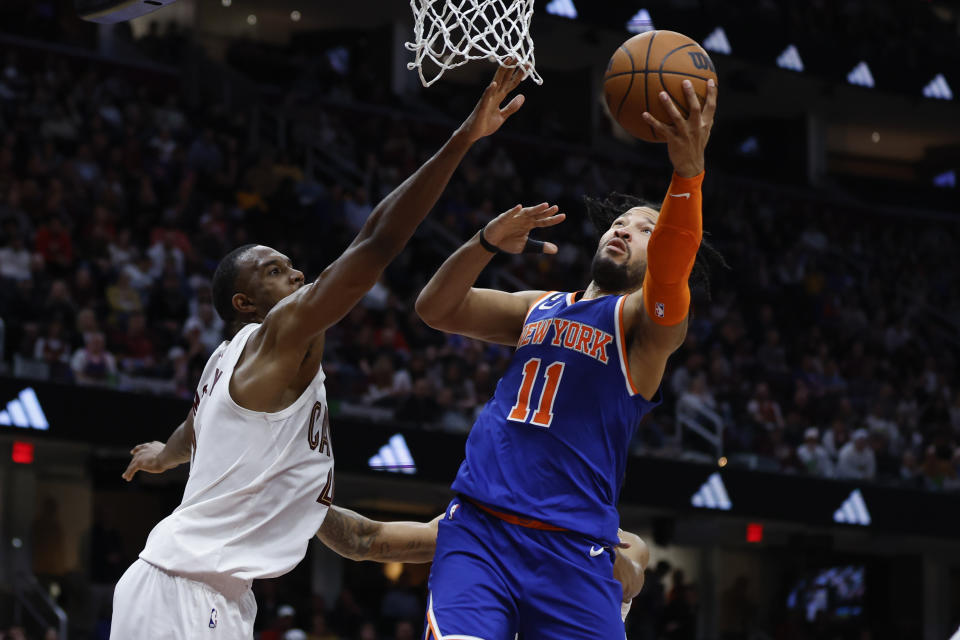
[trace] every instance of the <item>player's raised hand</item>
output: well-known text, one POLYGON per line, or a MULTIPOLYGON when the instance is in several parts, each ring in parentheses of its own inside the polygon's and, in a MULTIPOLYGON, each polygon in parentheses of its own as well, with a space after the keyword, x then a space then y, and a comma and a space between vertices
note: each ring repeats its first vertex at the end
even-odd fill
MULTIPOLYGON (((496 73, 494 78, 485 90, 473 111, 460 128, 465 133, 471 142, 492 134, 499 129, 502 124, 521 107, 525 99, 522 94, 518 94, 505 107, 500 107, 510 92, 514 90, 527 75, 526 70, 520 66, 514 67, 501 66, 496 73)), ((512 63, 512 59, 508 59, 507 63, 512 63)))
MULTIPOLYGON (((489 222, 481 232, 487 241, 502 251, 517 254, 523 252, 528 245, 529 235, 533 229, 553 226, 565 220, 565 214, 559 213, 556 205, 551 206, 547 202, 530 207, 525 207, 518 205, 489 222)), ((541 243, 537 241, 533 241, 542 253, 551 254, 556 254, 558 250, 556 245, 549 242, 541 243)))
POLYGON ((127 482, 131 481, 137 471, 142 471, 150 473, 161 473, 172 467, 164 461, 162 454, 166 444, 155 441, 154 442, 139 444, 131 450, 132 459, 122 476, 127 482))
POLYGON ((670 115, 672 122, 668 123, 660 122, 648 112, 643 113, 643 119, 667 141, 669 157, 677 174, 683 177, 694 177, 704 170, 704 153, 713 123, 717 102, 717 86, 711 78, 708 82, 706 99, 702 108, 690 80, 684 80, 682 84, 690 116, 685 119, 676 105, 666 92, 660 92, 659 98, 670 115))

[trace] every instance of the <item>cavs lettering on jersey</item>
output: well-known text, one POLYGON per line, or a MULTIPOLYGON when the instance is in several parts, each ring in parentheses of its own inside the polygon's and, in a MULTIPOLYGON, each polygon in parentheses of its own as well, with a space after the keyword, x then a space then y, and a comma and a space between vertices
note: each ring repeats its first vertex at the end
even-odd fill
POLYGON ((642 417, 660 402, 659 396, 650 402, 637 393, 629 377, 626 337, 623 332, 623 296, 609 296, 588 300, 576 300, 573 293, 550 292, 535 303, 529 311, 515 353, 490 402, 485 406, 468 438, 465 459, 452 486, 455 491, 480 502, 586 535, 609 544, 616 544, 619 518, 616 508, 626 465, 628 446, 642 417))
POLYGON ((333 457, 323 371, 319 370, 305 391, 292 405, 276 413, 255 412, 237 405, 229 394, 230 378, 247 341, 260 325, 246 325, 231 341, 223 343, 210 358, 199 382, 193 406, 195 439, 189 476, 181 505, 153 529, 139 557, 164 570, 205 582, 223 590, 244 590, 253 579, 277 576, 289 571, 304 557, 309 542, 318 530, 333 499, 333 457))

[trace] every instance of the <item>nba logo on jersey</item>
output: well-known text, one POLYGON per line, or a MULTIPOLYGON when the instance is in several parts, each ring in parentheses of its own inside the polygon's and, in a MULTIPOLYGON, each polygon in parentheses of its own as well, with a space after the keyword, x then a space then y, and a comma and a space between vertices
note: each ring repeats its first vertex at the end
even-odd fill
POLYGON ((663 318, 665 315, 664 304, 658 301, 655 305, 655 313, 658 318, 663 318))
POLYGON ((212 608, 208 625, 209 628, 213 629, 217 627, 217 610, 214 608, 212 608))

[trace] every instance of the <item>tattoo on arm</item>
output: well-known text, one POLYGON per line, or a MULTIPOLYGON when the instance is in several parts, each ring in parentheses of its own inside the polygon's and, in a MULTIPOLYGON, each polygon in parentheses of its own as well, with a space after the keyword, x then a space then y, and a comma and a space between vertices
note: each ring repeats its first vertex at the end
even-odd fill
MULTIPOLYGON (((341 508, 334 505, 330 507, 325 519, 317 535, 327 546, 342 556, 354 560, 377 559, 370 554, 371 548, 382 529, 382 523, 373 521, 347 509, 341 508)), ((378 551, 381 556, 390 551, 388 543, 382 542, 378 551)))
POLYGON ((358 561, 366 560, 380 562, 405 562, 422 563, 431 561, 435 549, 436 529, 435 523, 409 522, 381 522, 372 520, 347 509, 331 505, 324 522, 317 534, 318 538, 341 556, 358 561))

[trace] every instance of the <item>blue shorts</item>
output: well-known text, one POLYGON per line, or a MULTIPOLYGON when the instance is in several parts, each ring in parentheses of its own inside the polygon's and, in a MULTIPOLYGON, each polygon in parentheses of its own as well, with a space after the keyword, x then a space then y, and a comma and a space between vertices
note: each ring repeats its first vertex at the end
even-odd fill
POLYGON ((622 585, 613 578, 614 551, 593 540, 572 532, 547 531, 511 524, 483 511, 468 501, 457 498, 452 501, 439 525, 436 550, 429 580, 429 593, 425 640, 514 640, 518 632, 523 640, 618 640, 626 637, 621 617, 622 585))

